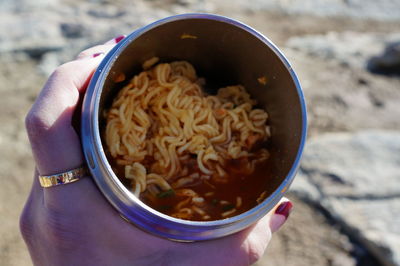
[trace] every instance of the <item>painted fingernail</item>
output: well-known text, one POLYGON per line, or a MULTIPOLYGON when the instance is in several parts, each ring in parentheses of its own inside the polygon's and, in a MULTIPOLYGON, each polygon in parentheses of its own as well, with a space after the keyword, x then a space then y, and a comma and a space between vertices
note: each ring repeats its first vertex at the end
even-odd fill
POLYGON ((125 38, 125 37, 126 36, 122 35, 115 38, 115 43, 119 43, 121 40, 125 38))
POLYGON ((286 202, 281 203, 275 211, 275 214, 283 215, 285 218, 286 219, 287 219, 293 206, 293 205, 290 201, 286 201, 286 202))
POLYGON ((270 228, 272 233, 273 233, 279 230, 286 221, 293 206, 293 205, 290 201, 286 201, 286 202, 281 203, 276 209, 274 214, 272 216, 270 222, 270 228))
POLYGON ((121 35, 117 37, 110 40, 105 43, 105 45, 117 44, 118 43, 123 39, 125 38, 125 35, 121 35))
POLYGON ((95 57, 105 54, 102 52, 98 53, 96 53, 91 56, 94 57, 95 57))

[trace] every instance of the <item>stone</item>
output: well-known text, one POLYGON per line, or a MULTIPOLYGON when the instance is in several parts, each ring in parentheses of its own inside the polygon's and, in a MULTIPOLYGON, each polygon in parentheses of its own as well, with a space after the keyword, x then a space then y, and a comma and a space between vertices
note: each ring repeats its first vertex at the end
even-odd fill
POLYGON ((400 197, 390 197, 382 199, 359 199, 355 200, 341 197, 325 199, 321 204, 333 214, 340 223, 344 224, 346 230, 350 235, 359 239, 364 243, 365 247, 381 261, 383 265, 400 265, 400 197))
POLYGON ((374 128, 374 129, 397 130, 400 126, 400 109, 398 105, 400 101, 400 79, 386 76, 373 74, 361 68, 344 68, 336 60, 328 60, 317 57, 312 57, 305 53, 289 48, 284 48, 284 52, 291 63, 299 78, 304 92, 307 105, 309 132, 309 136, 329 132, 354 131, 374 128))
POLYGON ((191 12, 212 13, 216 13, 216 5, 215 1, 195 0, 175 0, 175 5, 172 6, 172 11, 177 14, 183 13, 187 13, 187 10, 191 10, 191 12))
POLYGON ((394 132, 376 133, 371 131, 352 135, 347 133, 340 133, 324 135, 315 140, 310 142, 304 155, 301 167, 302 171, 308 176, 313 184, 317 184, 324 196, 336 196, 352 198, 371 198, 388 197, 397 195, 400 196, 400 186, 397 185, 400 180, 400 134, 394 132), (336 156, 340 150, 340 156, 336 156))
POLYGON ((14 14, 0 14, 1 18, 0 23, 1 27, 8 30, 4 31, 0 31, 0 53, 15 52, 26 52, 30 57, 39 58, 45 53, 51 51, 59 51, 67 44, 61 33, 58 24, 54 16, 48 16, 45 18, 39 19, 35 14, 22 17, 14 14))
POLYGON ((374 56, 368 61, 368 69, 372 71, 372 72, 388 74, 395 74, 400 75, 400 36, 398 40, 394 42, 387 44, 384 50, 380 55, 374 56))
POLYGON ((47 6, 44 1, 39 1, 33 6, 27 5, 27 8, 15 9, 12 1, 5 0, 6 4, 1 1, 0 6, 8 6, 3 10, 0 9, 0 28, 5 29, 13 29, 0 31, 0 54, 22 52, 36 59, 43 59, 46 53, 52 53, 57 52, 61 58, 70 60, 74 57, 67 57, 72 54, 76 54, 90 45, 95 45, 122 34, 128 34, 140 27, 172 14, 171 12, 158 8, 153 8, 149 4, 139 1, 132 4, 94 3, 90 2, 74 3, 61 3, 57 6, 51 0, 47 6), (4 12, 8 10, 12 12, 4 12))
POLYGON ((115 6, 111 5, 102 5, 102 8, 94 8, 89 10, 88 13, 89 15, 94 17, 97 18, 105 18, 110 19, 117 18, 126 14, 126 12, 115 6))
MULTIPOLYGON (((196 12, 218 13, 242 20, 263 32, 275 42, 275 36, 282 36, 276 44, 282 45, 288 36, 302 35, 294 46, 285 51, 300 77, 306 95, 310 117, 314 134, 329 131, 351 131, 362 128, 400 129, 399 89, 400 80, 364 72, 365 62, 371 58, 382 57, 384 64, 393 56, 385 56, 385 48, 392 51, 388 44, 400 40, 388 38, 394 34, 360 33, 331 33, 319 35, 304 35, 334 29, 338 31, 342 29, 326 17, 343 17, 343 25, 368 24, 368 31, 390 32, 391 28, 384 29, 376 27, 376 23, 393 24, 374 20, 400 20, 399 1, 389 0, 315 0, 293 1, 289 0, 253 1, 227 0, 212 1, 198 0, 140 0, 136 1, 118 0, 63 1, 57 0, 0 0, 0 73, 1 111, 0 148, 8 159, 0 161, 0 179, 5 181, 1 188, 0 197, 5 204, 0 204, 1 217, 6 217, 0 230, 0 261, 6 265, 31 265, 28 252, 18 230, 18 217, 28 193, 34 167, 24 129, 23 118, 49 75, 59 64, 71 60, 82 50, 122 34, 128 34, 140 27, 164 17, 179 13, 196 12), (305 19, 316 25, 313 29, 292 26, 305 19), (224 4, 234 10, 224 9, 224 4), (283 26, 279 21, 288 21, 283 26), (260 21, 253 15, 258 14, 260 21), (46 75, 41 75, 39 69, 46 75)), ((325 149, 337 164, 334 168, 331 161, 318 162, 318 158, 307 157, 290 190, 306 201, 302 201, 289 194, 295 205, 294 211, 282 230, 275 235, 271 248, 276 243, 279 247, 271 250, 264 259, 273 265, 380 265, 374 261, 367 264, 361 262, 356 254, 366 246, 370 252, 379 257, 382 264, 389 265, 398 264, 398 216, 399 211, 396 187, 389 172, 395 172, 393 164, 379 164, 388 174, 370 171, 380 178, 383 187, 378 186, 379 182, 365 179, 369 169, 375 167, 375 157, 383 156, 379 152, 371 158, 364 158, 364 153, 346 149, 346 146, 326 145, 325 149), (356 158, 370 162, 353 165, 364 169, 341 171, 339 166, 344 162, 334 159, 342 156, 347 158, 343 167, 351 168, 356 158), (339 228, 318 211, 322 208, 346 229, 339 228), (353 238, 361 239, 363 246, 353 243, 353 238), (361 182, 354 181, 348 173, 353 173, 361 182), (386 197, 383 188, 393 193, 386 197), (369 186, 378 189, 370 191, 369 186), (315 208, 309 202, 319 205, 315 208)), ((309 141, 313 149, 318 149, 314 140, 309 141)), ((353 133, 340 140, 347 143, 353 133)), ((396 158, 398 151, 394 150, 389 159, 396 158)), ((369 146, 369 140, 364 140, 362 146, 369 146)), ((381 147, 371 139, 372 147, 381 147)))
POLYGON ((29 0, 4 0, 0 1, 0 10, 4 12, 16 12, 27 11, 40 10, 38 9, 53 7, 59 4, 59 0, 37 0, 33 1, 29 0))
POLYGON ((220 0, 218 4, 226 3, 227 5, 240 7, 244 9, 253 10, 265 10, 284 13, 292 15, 300 14, 320 16, 331 16, 347 17, 359 19, 372 19, 384 21, 394 21, 400 19, 400 1, 386 0, 374 1, 376 0, 304 0, 300 1, 286 0, 271 0, 267 1, 263 0, 244 1, 240 0, 220 0))
POLYGON ((85 29, 84 28, 81 24, 75 23, 61 23, 60 26, 61 31, 64 37, 65 36, 67 38, 78 38, 83 37, 85 33, 85 29))
POLYGON ((300 169, 295 178, 291 186, 290 187, 290 192, 304 199, 311 200, 315 202, 316 202, 321 198, 321 194, 319 191, 309 179, 309 177, 300 169))
MULTIPOLYGON (((363 33, 348 31, 344 32, 330 32, 326 34, 318 35, 314 35, 298 36, 290 38, 286 44, 288 47, 305 52, 311 55, 320 57, 324 59, 333 59, 339 61, 342 65, 346 66, 362 68, 366 68, 371 57, 381 53, 387 44, 400 39, 400 32, 388 34, 378 33, 363 33)), ((382 61, 382 58, 375 63, 375 65, 382 61)), ((388 52, 391 54, 394 52, 388 52)), ((387 58, 385 62, 389 60, 387 58)))
POLYGON ((294 183, 293 192, 299 196, 312 202, 318 206, 322 206, 349 234, 357 239, 385 265, 400 265, 400 188, 399 184, 400 180, 400 133, 393 131, 362 131, 357 133, 332 133, 323 135, 310 140, 306 147, 301 166, 300 183, 305 180, 309 183, 301 185, 294 183))
POLYGON ((265 254, 254 266, 275 266, 279 265, 290 266, 305 266, 316 265, 321 266, 325 265, 336 266, 354 266, 359 265, 368 266, 364 264, 356 264, 363 259, 363 254, 356 254, 359 247, 354 243, 336 227, 332 227, 327 219, 317 210, 299 199, 294 195, 288 192, 288 196, 293 203, 293 209, 288 220, 278 232, 274 234, 265 254), (280 255, 283 251, 285 255, 280 255))

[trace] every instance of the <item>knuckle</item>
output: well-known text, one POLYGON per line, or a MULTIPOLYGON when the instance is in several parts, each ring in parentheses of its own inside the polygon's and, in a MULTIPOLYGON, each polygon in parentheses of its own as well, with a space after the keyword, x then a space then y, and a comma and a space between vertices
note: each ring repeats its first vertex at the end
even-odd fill
POLYGON ((51 79, 57 78, 55 79, 67 77, 69 76, 67 75, 71 70, 75 70, 74 61, 70 61, 70 62, 65 63, 57 67, 52 74, 50 78, 51 79))
POLYGON ((260 260, 264 253, 266 249, 267 245, 262 240, 261 242, 250 244, 249 242, 247 245, 244 249, 246 254, 247 254, 248 260, 250 264, 253 264, 260 260))
POLYGON ((57 67, 53 73, 51 75, 49 79, 50 84, 58 84, 56 85, 63 84, 64 89, 65 88, 69 88, 72 92, 73 90, 71 89, 75 88, 77 83, 79 83, 77 80, 77 75, 78 77, 81 70, 82 64, 77 60, 74 61, 71 61, 63 64, 57 67))
POLYGON ((44 129, 48 126, 45 122, 43 118, 36 112, 34 111, 30 111, 25 118, 25 126, 28 133, 29 134, 37 132, 39 130, 44 129))
POLYGON ((25 118, 25 126, 28 134, 30 138, 42 135, 45 132, 49 130, 50 126, 46 121, 38 112, 31 110, 27 115, 25 118))
POLYGON ((89 52, 85 50, 85 51, 80 52, 77 57, 78 58, 82 58, 87 57, 91 54, 87 53, 89 52))
POLYGON ((99 52, 103 52, 105 48, 104 49, 104 45, 98 45, 94 46, 85 50, 84 50, 78 54, 77 58, 82 58, 91 56, 95 53, 99 52))
POLYGON ((250 250, 250 252, 248 254, 248 260, 250 265, 254 264, 255 263, 260 260, 260 259, 262 256, 263 252, 261 253, 260 251, 256 250, 250 250))
POLYGON ((35 223, 33 220, 32 212, 31 211, 30 205, 31 204, 27 203, 24 209, 19 218, 19 228, 22 236, 26 243, 31 243, 35 238, 35 223))

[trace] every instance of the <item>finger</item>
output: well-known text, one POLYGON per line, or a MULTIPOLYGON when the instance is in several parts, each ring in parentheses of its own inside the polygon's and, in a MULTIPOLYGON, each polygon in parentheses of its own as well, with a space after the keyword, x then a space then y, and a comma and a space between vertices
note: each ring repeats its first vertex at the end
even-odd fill
POLYGON ((89 57, 96 57, 102 54, 105 54, 110 48, 107 46, 113 47, 114 45, 112 44, 110 45, 98 45, 85 50, 80 53, 77 57, 77 59, 81 59, 89 57))
POLYGON ((287 198, 283 197, 275 207, 265 216, 256 223, 256 224, 240 233, 246 235, 247 232, 247 245, 244 246, 245 253, 247 257, 248 264, 252 264, 259 260, 263 255, 272 237, 272 233, 276 232, 285 222, 289 214, 292 204, 287 198))
MULTIPOLYGON (((271 222, 276 215, 276 210, 284 203, 290 201, 286 198, 282 198, 278 204, 265 216, 252 226, 244 230, 233 235, 211 241, 196 243, 195 252, 197 254, 202 254, 199 257, 204 259, 199 259, 195 265, 201 265, 213 263, 210 265, 247 265, 255 263, 264 253, 271 239, 272 234, 272 230, 277 230, 270 227, 272 224, 271 222)), ((189 246, 186 252, 194 252, 194 248, 189 246)))
POLYGON ((39 175, 38 171, 35 167, 34 176, 34 177, 30 192, 29 197, 28 195, 27 204, 28 202, 30 203, 34 202, 36 205, 38 202, 42 202, 43 198, 43 188, 40 186, 38 177, 39 175))
MULTIPOLYGON (((39 173, 42 175, 48 175, 65 171, 80 166, 83 162, 79 139, 71 124, 72 117, 81 93, 85 90, 88 82, 94 70, 98 65, 102 57, 81 59, 67 63, 57 68, 53 73, 44 87, 31 109, 26 118, 26 126, 32 149, 39 173)), ((113 47, 110 44, 103 49, 107 51, 113 47)))
POLYGON ((41 209, 43 201, 43 189, 35 183, 39 181, 37 178, 38 174, 37 169, 35 169, 34 178, 30 193, 25 203, 25 205, 20 216, 19 223, 21 233, 26 243, 31 243, 34 238, 36 222, 36 218, 41 209))
POLYGON ((112 44, 116 44, 118 43, 126 37, 126 35, 121 35, 104 43, 106 45, 112 44))
POLYGON ((123 39, 125 38, 125 35, 121 35, 108 41, 102 45, 98 45, 87 49, 81 52, 77 57, 77 59, 80 59, 88 57, 96 57, 107 53, 114 45, 118 43, 123 39))
MULTIPOLYGON (((80 91, 84 91, 91 76, 101 59, 101 57, 97 57, 88 59, 73 61, 59 67, 50 77, 33 106, 26 119, 26 125, 33 154, 40 175, 50 175, 67 171, 80 166, 84 163, 79 136, 78 136, 71 123, 72 117, 80 96, 80 91)), ((44 189, 44 204, 50 202, 57 205, 62 198, 66 198, 65 194, 56 195, 53 187, 44 189)), ((76 182, 71 184, 65 185, 65 187, 75 186, 80 182, 76 182)))
POLYGON ((31 191, 31 195, 29 195, 35 198, 35 200, 37 200, 42 201, 43 193, 43 189, 40 185, 39 178, 38 179, 39 173, 36 166, 35 168, 34 175, 34 179, 32 185, 31 191))
POLYGON ((287 198, 283 198, 280 202, 275 208, 272 215, 271 214, 270 224, 270 228, 272 233, 273 233, 279 230, 286 221, 287 220, 290 213, 292 211, 293 205, 287 198))
MULTIPOLYGON (((75 131, 71 125, 73 114, 79 101, 80 94, 84 91, 91 76, 94 70, 98 65, 102 56, 73 61, 65 64, 57 68, 50 77, 30 111, 26 119, 26 125, 34 156, 40 175, 48 175, 65 171, 80 166, 83 162, 83 157, 81 152, 79 139, 75 131)), ((121 36, 107 42, 107 45, 96 46, 94 49, 108 52, 118 42, 122 40, 121 36)))
POLYGON ((49 175, 65 171, 80 166, 83 162, 79 139, 71 124, 72 116, 79 99, 79 93, 86 86, 91 75, 99 62, 98 58, 70 62, 59 67, 50 77, 33 106, 26 119, 26 125, 31 146, 38 170, 41 175, 49 175))
POLYGON ((283 205, 287 203, 291 203, 287 198, 283 197, 268 214, 258 221, 253 227, 249 228, 250 232, 248 236, 248 249, 246 252, 248 256, 249 264, 252 264, 259 260, 263 255, 271 239, 273 233, 277 231, 283 224, 287 220, 281 214, 277 214, 277 210, 281 210, 283 205))

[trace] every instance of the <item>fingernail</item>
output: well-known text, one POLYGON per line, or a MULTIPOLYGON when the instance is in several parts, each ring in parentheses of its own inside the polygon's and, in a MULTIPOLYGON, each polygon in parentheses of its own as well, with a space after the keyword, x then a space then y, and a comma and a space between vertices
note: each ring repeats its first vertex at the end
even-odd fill
POLYGON ((99 52, 101 53, 96 53, 92 55, 92 57, 96 57, 101 55, 105 53, 99 52))
POLYGON ((122 35, 115 38, 115 43, 119 43, 121 40, 125 38, 125 37, 126 36, 122 35))
POLYGON ((286 219, 287 219, 293 206, 293 205, 290 201, 286 201, 286 202, 281 203, 275 211, 275 214, 283 215, 285 218, 286 219))
POLYGON ((125 35, 121 35, 117 37, 110 40, 105 43, 105 45, 116 44, 120 42, 121 40, 125 38, 125 35))
POLYGON ((286 201, 286 202, 281 203, 276 209, 274 214, 272 216, 270 222, 270 228, 272 233, 273 233, 279 230, 279 229, 286 221, 288 217, 293 206, 293 205, 290 201, 286 201))

